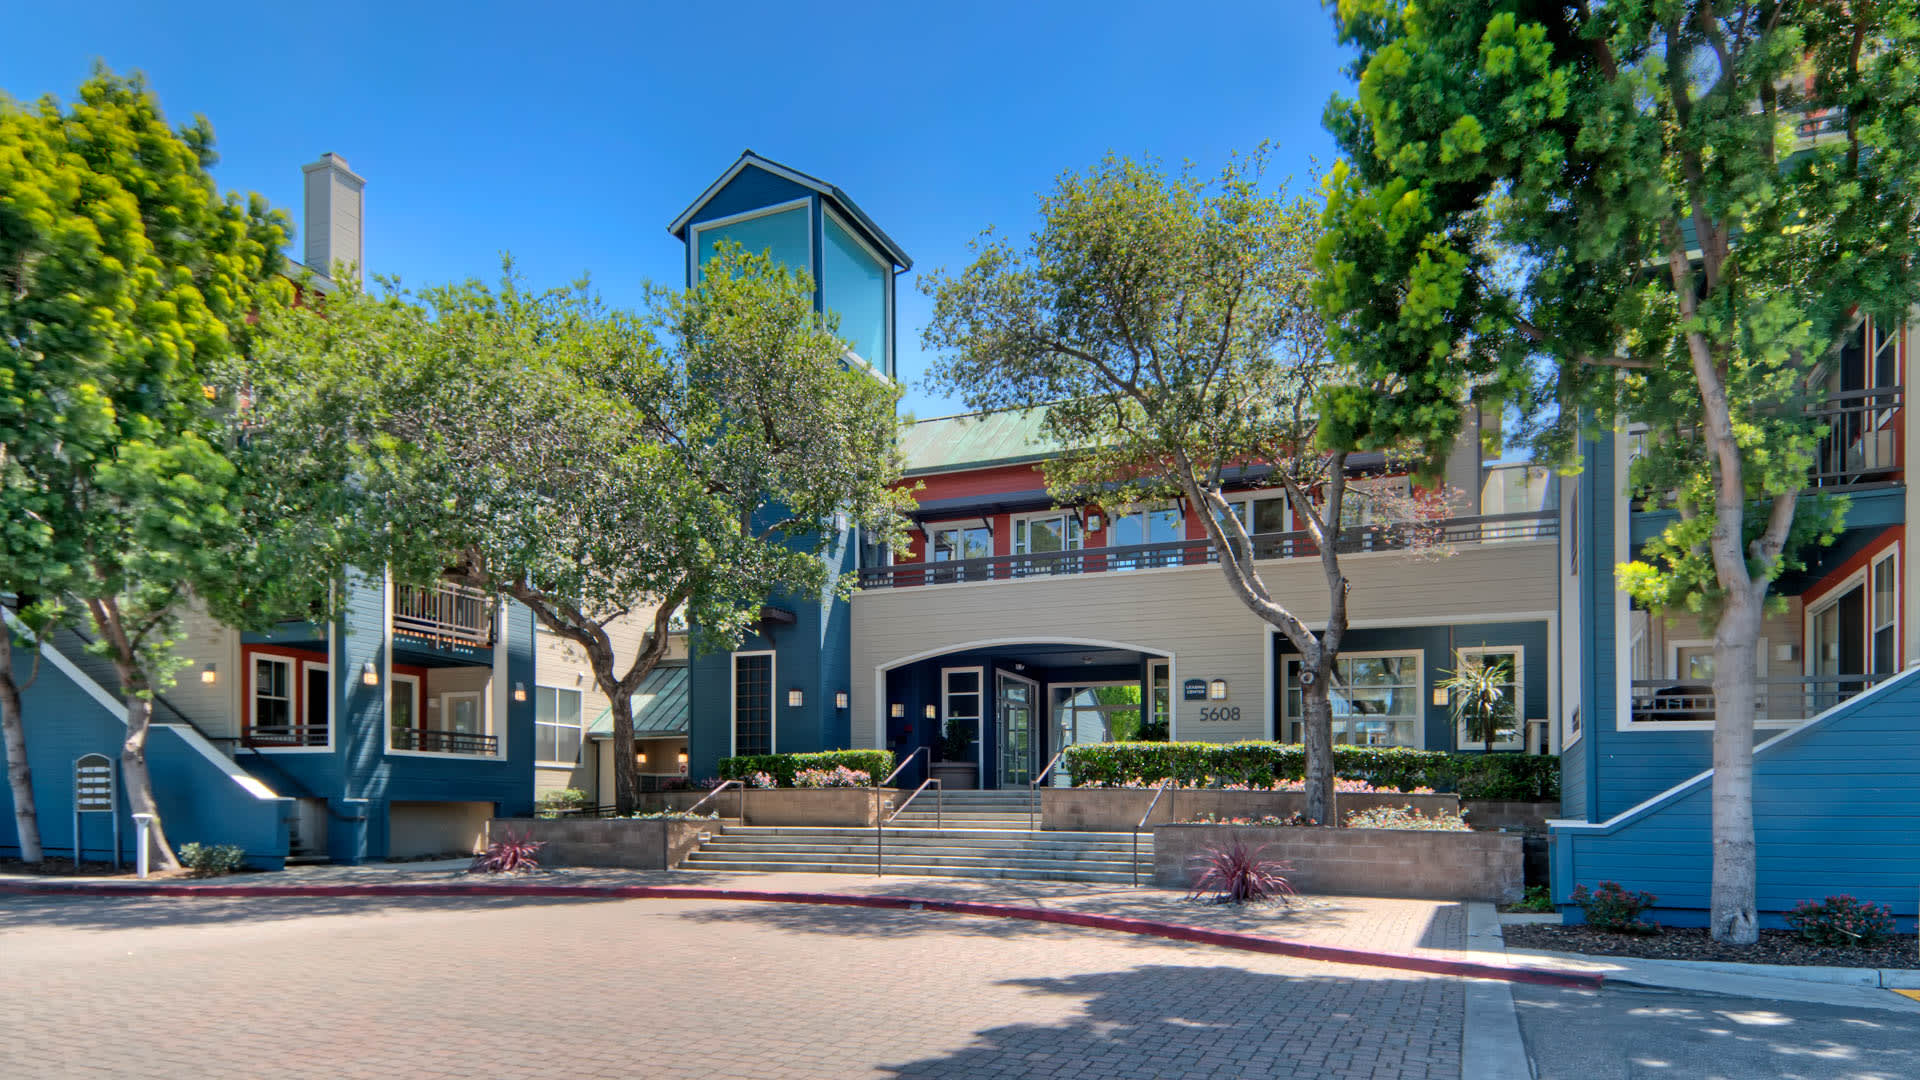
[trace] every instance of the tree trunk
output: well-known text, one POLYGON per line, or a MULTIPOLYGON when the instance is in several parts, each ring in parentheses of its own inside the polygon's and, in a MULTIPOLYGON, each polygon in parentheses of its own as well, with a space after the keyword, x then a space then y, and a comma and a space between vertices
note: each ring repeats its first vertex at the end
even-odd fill
POLYGON ((12 634, 10 628, 0 622, 0 734, 3 738, 21 862, 31 865, 43 862, 43 854, 32 787, 30 764, 27 759, 20 688, 14 677, 12 662, 12 634))
POLYGON ((1311 669, 1313 676, 1312 685, 1302 688, 1304 740, 1306 751, 1305 774, 1305 814, 1318 825, 1335 825, 1334 774, 1332 756, 1330 682, 1329 670, 1333 661, 1323 653, 1318 662, 1311 669))
POLYGON ((1758 942, 1756 899, 1756 846, 1752 805, 1753 754, 1757 667, 1756 650, 1762 615, 1762 601, 1752 588, 1730 591, 1714 637, 1715 726, 1713 739, 1711 936, 1717 941, 1746 945, 1758 942))
POLYGON ((623 684, 617 684, 608 692, 612 722, 616 812, 622 816, 632 815, 636 804, 637 774, 631 693, 623 684))
POLYGON ((151 779, 145 756, 145 744, 150 727, 151 701, 146 697, 134 692, 123 667, 122 682, 128 688, 126 704, 127 733, 122 753, 122 770, 127 798, 132 812, 153 814, 149 836, 153 867, 171 870, 179 869, 180 864, 166 837, 162 821, 153 795, 151 779))

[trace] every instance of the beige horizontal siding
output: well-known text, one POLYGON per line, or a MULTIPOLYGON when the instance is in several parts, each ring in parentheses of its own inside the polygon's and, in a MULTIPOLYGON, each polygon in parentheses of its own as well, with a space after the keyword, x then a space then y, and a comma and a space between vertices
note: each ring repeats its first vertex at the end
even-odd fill
MULTIPOLYGON (((877 746, 883 707, 875 673, 913 659, 989 643, 1088 642, 1135 648, 1173 657, 1173 680, 1225 678, 1230 687, 1229 705, 1241 708, 1239 723, 1200 722, 1199 710, 1223 703, 1175 700, 1175 736, 1223 741, 1267 736, 1268 628, 1234 596, 1218 566, 1182 568, 861 591, 853 598, 853 678, 854 742, 863 747, 877 746)), ((1398 552, 1345 556, 1341 568, 1352 583, 1348 616, 1353 625, 1382 626, 1549 616, 1555 607, 1556 544, 1550 540, 1461 547, 1447 556, 1398 552)), ((1326 581, 1317 559, 1263 561, 1259 570, 1270 592, 1310 625, 1325 621, 1328 606, 1326 581)))

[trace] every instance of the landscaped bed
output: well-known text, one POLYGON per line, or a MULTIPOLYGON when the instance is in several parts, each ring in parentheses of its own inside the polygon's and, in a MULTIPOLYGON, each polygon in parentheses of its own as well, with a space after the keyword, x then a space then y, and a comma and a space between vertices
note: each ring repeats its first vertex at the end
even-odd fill
POLYGON ((1647 959, 1733 962, 1807 966, 1920 969, 1914 934, 1896 935, 1877 945, 1864 947, 1828 947, 1805 941, 1796 930, 1763 930, 1755 946, 1732 946, 1713 941, 1707 928, 1663 928, 1658 934, 1634 935, 1608 932, 1584 925, 1527 924, 1502 927, 1507 947, 1647 959))

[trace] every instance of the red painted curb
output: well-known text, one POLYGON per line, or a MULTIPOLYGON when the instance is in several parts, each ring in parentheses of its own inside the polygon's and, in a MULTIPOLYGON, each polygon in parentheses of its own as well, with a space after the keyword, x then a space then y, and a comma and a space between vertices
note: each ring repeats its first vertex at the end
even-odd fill
POLYGON ((441 885, 361 884, 269 886, 160 883, 95 885, 65 882, 29 883, 0 883, 0 895, 185 896, 248 898, 345 896, 427 897, 446 896, 520 896, 615 899, 700 899, 840 906, 882 909, 915 909, 1076 926, 1325 962, 1552 986, 1598 989, 1604 981, 1600 975, 1327 946, 1238 932, 1210 930, 1151 920, 1023 906, 905 896, 764 891, 694 886, 485 884, 468 883, 441 885))

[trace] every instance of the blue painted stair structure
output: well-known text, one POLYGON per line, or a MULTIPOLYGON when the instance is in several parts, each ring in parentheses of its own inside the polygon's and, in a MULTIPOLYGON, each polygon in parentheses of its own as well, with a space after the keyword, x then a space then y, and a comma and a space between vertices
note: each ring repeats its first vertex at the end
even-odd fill
MULTIPOLYGON (((147 759, 161 816, 171 843, 233 844, 245 850, 249 867, 277 870, 286 864, 295 800, 282 797, 226 756, 199 732, 184 724, 154 723, 147 742, 147 759)), ((118 763, 125 736, 124 704, 51 642, 43 647, 38 677, 23 695, 23 719, 43 848, 48 857, 74 855, 72 803, 75 758, 99 753, 118 763)), ((112 855, 112 823, 104 813, 83 815, 81 852, 88 861, 107 861, 112 855)), ((10 787, 0 783, 0 856, 18 857, 19 852, 10 787)), ((136 837, 123 785, 117 788, 121 860, 130 863, 135 853, 136 837)), ((22 678, 34 663, 30 652, 15 648, 14 669, 22 678)))
MULTIPOLYGON (((1783 927, 1783 915, 1801 901, 1843 894, 1888 905, 1903 930, 1911 932, 1920 909, 1920 669, 1911 669, 1759 744, 1754 751, 1753 809, 1757 844, 1757 901, 1763 927, 1783 927)), ((1706 926, 1711 882, 1711 769, 1707 770, 1601 822, 1561 821, 1551 824, 1553 897, 1573 922, 1581 917, 1569 898, 1575 886, 1611 881, 1656 895, 1655 921, 1674 926, 1706 926)))

